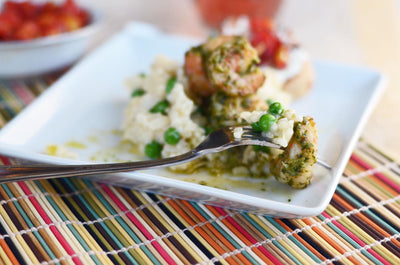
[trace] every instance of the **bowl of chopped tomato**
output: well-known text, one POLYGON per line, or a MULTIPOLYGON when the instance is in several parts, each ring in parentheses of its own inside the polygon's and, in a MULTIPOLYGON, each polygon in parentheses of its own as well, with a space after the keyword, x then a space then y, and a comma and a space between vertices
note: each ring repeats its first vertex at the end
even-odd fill
POLYGON ((95 34, 98 30, 101 22, 101 16, 98 10, 79 5, 73 0, 65 0, 56 2, 6 0, 0 7, 0 78, 21 77, 36 75, 61 69, 70 65, 77 61, 88 49, 95 34))

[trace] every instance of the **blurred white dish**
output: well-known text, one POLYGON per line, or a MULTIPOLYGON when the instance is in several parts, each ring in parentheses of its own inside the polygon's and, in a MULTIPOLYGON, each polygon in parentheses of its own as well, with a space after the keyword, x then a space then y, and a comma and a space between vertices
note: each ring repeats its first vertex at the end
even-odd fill
POLYGON ((0 78, 10 78, 31 76, 53 71, 57 70, 70 65, 78 60, 87 50, 94 35, 99 29, 102 19, 100 11, 91 7, 84 7, 89 13, 92 21, 86 26, 77 30, 47 37, 43 37, 27 41, 0 41, 0 78))
MULTIPOLYGON (((129 100, 130 95, 124 84, 125 79, 135 73, 147 72, 156 55, 163 54, 182 63, 185 51, 197 41, 189 39, 165 34, 147 25, 139 24, 132 24, 86 58, 55 83, 0 131, 0 152, 6 155, 28 159, 34 161, 57 164, 90 163, 94 153, 99 149, 106 149, 116 145, 122 140, 116 135, 110 138, 97 135, 98 140, 94 144, 91 136, 97 132, 110 132, 120 128, 124 110, 129 100), (75 160, 45 155, 46 146, 52 144, 62 145, 69 141, 76 141, 83 144, 88 148, 73 150, 80 154, 79 160, 75 160)), ((317 78, 316 84, 310 93, 296 102, 291 106, 299 115, 313 115, 319 130, 319 157, 332 165, 332 171, 328 171, 316 166, 312 183, 306 189, 296 190, 278 182, 273 177, 263 180, 266 188, 240 186, 224 189, 201 185, 183 180, 189 178, 198 179, 202 174, 193 174, 186 177, 161 170, 114 174, 90 177, 90 179, 152 192, 198 201, 205 203, 279 217, 298 218, 320 214, 328 205, 364 125, 386 83, 386 79, 379 73, 369 69, 322 62, 314 62, 317 78)), ((234 175, 226 179, 236 179, 234 175)))

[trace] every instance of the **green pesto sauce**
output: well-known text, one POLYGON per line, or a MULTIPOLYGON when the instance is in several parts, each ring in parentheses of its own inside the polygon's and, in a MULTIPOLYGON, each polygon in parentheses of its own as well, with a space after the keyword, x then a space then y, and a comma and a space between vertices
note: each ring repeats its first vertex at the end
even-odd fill
POLYGON ((80 142, 76 141, 70 141, 66 143, 65 142, 65 146, 70 148, 81 149, 86 149, 87 147, 86 145, 80 142))

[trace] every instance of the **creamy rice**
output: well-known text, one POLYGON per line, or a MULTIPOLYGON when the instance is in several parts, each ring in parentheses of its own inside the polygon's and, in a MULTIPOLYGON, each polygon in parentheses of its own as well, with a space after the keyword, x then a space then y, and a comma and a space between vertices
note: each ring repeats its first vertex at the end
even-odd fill
MULTIPOLYGON (((179 155, 191 150, 204 140, 206 136, 205 131, 199 124, 204 125, 207 118, 203 115, 193 114, 198 107, 186 94, 187 86, 187 81, 179 64, 163 56, 157 56, 149 72, 144 75, 137 74, 125 81, 127 86, 132 93, 139 88, 145 91, 143 95, 131 98, 126 108, 122 126, 122 144, 128 144, 124 141, 129 141, 136 152, 145 155, 145 146, 155 140, 162 145, 161 157, 169 157, 179 155), (176 129, 182 137, 177 144, 173 145, 166 143, 164 136, 165 131, 171 127, 176 129), (166 114, 150 112, 154 105, 165 100, 170 103, 166 114), (177 79, 170 93, 166 93, 166 85, 173 76, 177 79)), ((212 175, 227 173, 234 175, 258 177, 266 177, 270 175, 271 162, 283 151, 279 149, 258 149, 253 146, 243 146, 238 149, 234 148, 227 151, 207 155, 192 162, 169 168, 177 172, 192 173, 201 168, 207 170, 212 175)), ((266 81, 254 96, 265 103, 255 106, 256 111, 238 111, 238 115, 232 119, 232 125, 250 124, 258 121, 262 115, 268 113, 265 100, 281 101, 285 110, 281 115, 277 115, 277 120, 268 132, 263 132, 264 137, 272 138, 272 142, 286 147, 293 134, 294 124, 302 120, 294 111, 285 107, 291 100, 289 94, 283 91, 276 78, 268 74, 266 81)), ((45 153, 57 156, 77 159, 76 154, 63 146, 49 145, 45 153)), ((244 131, 238 127, 234 132, 234 137, 240 138, 244 131)), ((224 107, 222 102, 217 101, 216 107, 224 107)))
MULTIPOLYGON (((288 109, 284 111, 282 116, 278 117, 277 121, 272 125, 270 131, 261 133, 266 137, 272 139, 272 142, 280 145, 286 147, 289 141, 293 134, 293 126, 295 121, 300 121, 301 119, 292 109, 288 109)), ((246 111, 241 113, 240 118, 250 124, 258 121, 262 115, 266 114, 268 111, 254 111, 250 112, 246 111)))
MULTIPOLYGON (((154 140, 163 145, 161 156, 166 157, 175 156, 189 151, 205 139, 205 131, 192 118, 192 114, 197 107, 191 99, 185 93, 187 84, 186 80, 178 63, 162 56, 157 56, 149 72, 145 77, 137 75, 126 81, 131 92, 140 87, 146 94, 131 99, 126 109, 122 128, 124 140, 128 140, 137 146, 141 152, 145 154, 145 146, 154 140), (182 138, 176 145, 167 144, 164 139, 164 132, 171 127, 175 128, 180 134, 182 138), (158 102, 166 99, 170 105, 166 114, 156 113, 151 113, 150 109, 158 102), (166 84, 171 77, 176 77, 177 81, 169 94, 166 93, 166 84)), ((300 120, 293 110, 287 109, 279 116, 269 132, 263 134, 277 144, 286 147, 293 133, 293 123, 300 120)), ((238 165, 231 168, 232 174, 248 172, 253 175, 269 173, 269 168, 266 162, 269 158, 267 154, 255 152, 251 146, 244 148, 241 156, 242 162, 238 165)), ((271 76, 267 80, 262 87, 258 89, 257 96, 264 101, 268 99, 283 101, 284 106, 290 102, 291 98, 288 93, 282 91, 278 83, 274 83, 271 76)), ((232 161, 231 154, 222 152, 217 154, 206 156, 200 163, 210 170, 232 161)), ((261 116, 268 111, 241 112, 236 124, 250 124, 258 121, 261 116)), ((181 171, 190 170, 191 163, 172 168, 181 171)), ((233 132, 236 138, 240 138, 243 133, 239 128, 233 132)), ((272 150, 270 154, 277 155, 279 150, 272 150)))
POLYGON ((144 153, 145 145, 155 140, 164 146, 162 153, 163 157, 175 156, 189 151, 201 142, 205 138, 204 130, 191 119, 191 115, 195 107, 193 101, 188 98, 185 93, 182 78, 178 76, 177 81, 169 94, 166 93, 166 84, 170 78, 176 76, 179 69, 178 63, 162 56, 157 56, 150 70, 146 77, 136 75, 128 80, 127 84, 132 92, 139 87, 144 90, 145 94, 141 96, 132 98, 126 108, 124 120, 122 125, 123 139, 128 140, 138 146, 140 151, 144 153), (163 136, 165 131, 171 127, 175 128, 180 134, 182 138, 177 145, 170 145, 166 143, 163 136), (168 115, 164 115, 160 113, 151 113, 150 110, 155 104, 165 99, 170 103, 168 115))
POLYGON ((243 133, 243 128, 239 127, 235 128, 233 132, 234 136, 236 139, 240 139, 242 137, 243 133))

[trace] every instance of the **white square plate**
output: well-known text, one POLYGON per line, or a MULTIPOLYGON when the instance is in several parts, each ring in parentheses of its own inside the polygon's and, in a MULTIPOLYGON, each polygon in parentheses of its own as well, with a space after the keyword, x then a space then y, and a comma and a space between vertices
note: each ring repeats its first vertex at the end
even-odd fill
MULTIPOLYGON (((148 25, 139 23, 132 23, 83 60, 55 83, 0 131, 0 153, 33 161, 57 164, 89 163, 95 152, 112 148, 120 142, 118 135, 103 137, 106 133, 120 128, 124 110, 130 96, 124 84, 127 77, 148 70, 156 55, 162 54, 182 62, 185 51, 197 41, 181 37, 167 35, 148 25), (74 150, 81 155, 79 161, 50 156, 43 154, 47 144, 63 144, 69 141, 77 141, 84 144, 88 148, 74 150), (97 133, 97 141, 92 140, 97 133)), ((333 166, 331 172, 316 166, 313 180, 310 186, 303 190, 295 190, 270 178, 264 180, 266 189, 255 188, 259 185, 244 187, 234 186, 222 189, 202 185, 181 180, 189 177, 169 173, 165 170, 125 173, 89 177, 94 180, 197 201, 214 205, 278 217, 295 218, 317 215, 325 209, 330 200, 363 127, 386 83, 385 78, 380 74, 372 70, 323 62, 314 62, 317 78, 314 88, 308 95, 293 103, 291 107, 300 114, 313 116, 319 129, 319 157, 333 166)), ((200 174, 188 178, 201 178, 200 174)))

